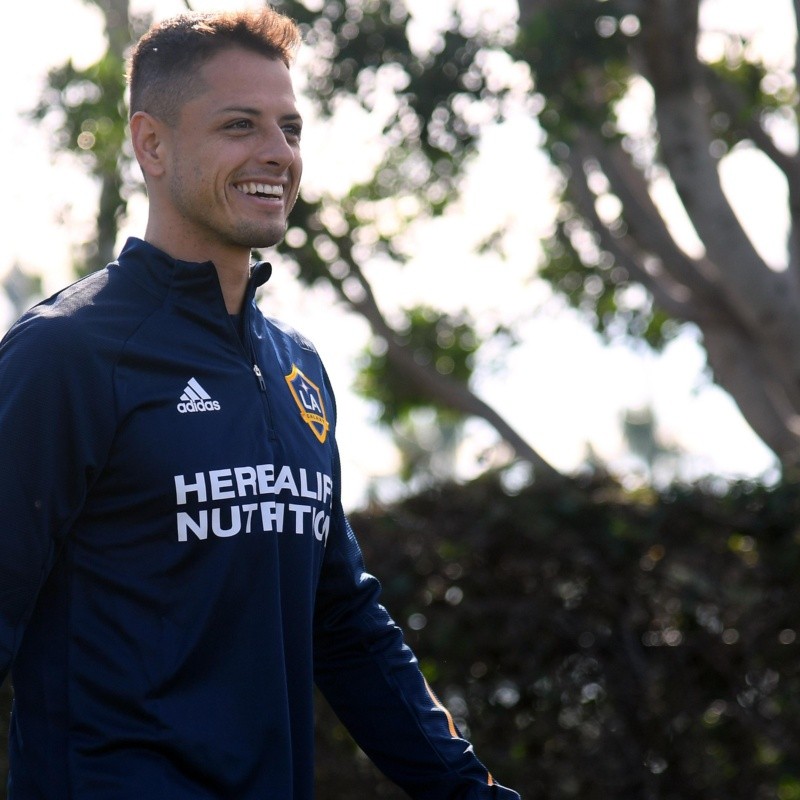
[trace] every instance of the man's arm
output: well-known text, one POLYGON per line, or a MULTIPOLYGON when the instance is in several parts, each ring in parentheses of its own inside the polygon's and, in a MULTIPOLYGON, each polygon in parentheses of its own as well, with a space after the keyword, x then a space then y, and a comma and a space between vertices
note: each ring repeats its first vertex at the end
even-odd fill
POLYGON ((438 701, 419 670, 417 660, 403 640, 402 633, 379 602, 379 581, 366 572, 355 536, 343 514, 339 513, 336 527, 329 539, 317 602, 315 634, 315 658, 316 680, 331 706, 365 752, 384 773, 417 800, 513 800, 518 794, 499 785, 477 758, 470 743, 461 735, 447 709, 438 701))
POLYGON ((0 681, 10 668, 39 591, 52 566, 59 547, 80 508, 101 456, 102 442, 111 440, 106 421, 114 415, 107 383, 92 379, 97 373, 94 357, 76 328, 65 318, 45 318, 33 313, 22 318, 0 343, 0 681))

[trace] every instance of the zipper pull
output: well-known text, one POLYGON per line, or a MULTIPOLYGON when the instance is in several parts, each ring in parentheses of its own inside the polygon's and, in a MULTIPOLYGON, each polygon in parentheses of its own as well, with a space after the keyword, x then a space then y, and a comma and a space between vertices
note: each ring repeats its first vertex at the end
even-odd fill
POLYGON ((253 370, 256 377, 259 383, 260 389, 266 393, 266 385, 261 371, 257 364, 253 364, 253 370))

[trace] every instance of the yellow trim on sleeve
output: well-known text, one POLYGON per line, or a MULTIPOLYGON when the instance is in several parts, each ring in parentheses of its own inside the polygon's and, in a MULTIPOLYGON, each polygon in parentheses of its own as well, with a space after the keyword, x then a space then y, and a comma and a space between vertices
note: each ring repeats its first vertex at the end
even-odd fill
MULTIPOLYGON (((452 716, 448 709, 443 705, 428 683, 423 677, 426 689, 435 707, 444 713, 446 717, 450 734, 452 738, 456 739, 461 738, 459 734, 452 716)), ((487 771, 487 785, 494 786, 494 779, 490 772, 487 771)))
POLYGON ((448 710, 439 700, 428 683, 425 678, 425 685, 429 695, 435 706, 445 714, 448 723, 448 727, 452 738, 460 738, 452 716, 448 710))

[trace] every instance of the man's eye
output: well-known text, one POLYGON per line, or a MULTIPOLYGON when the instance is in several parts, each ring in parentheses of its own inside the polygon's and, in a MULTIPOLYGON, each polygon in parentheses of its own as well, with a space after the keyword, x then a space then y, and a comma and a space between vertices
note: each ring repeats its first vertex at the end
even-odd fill
POLYGON ((302 127, 298 124, 289 124, 282 127, 287 138, 290 138, 294 140, 300 140, 302 131, 302 127))
POLYGON ((228 124, 227 128, 233 130, 246 130, 252 128, 252 122, 249 120, 243 119, 241 120, 237 120, 228 124))

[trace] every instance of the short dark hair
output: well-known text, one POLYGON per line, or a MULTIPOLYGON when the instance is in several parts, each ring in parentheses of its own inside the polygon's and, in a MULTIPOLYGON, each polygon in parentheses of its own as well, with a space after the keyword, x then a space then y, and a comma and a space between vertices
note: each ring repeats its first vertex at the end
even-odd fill
POLYGON ((128 62, 128 80, 130 88, 130 115, 144 110, 170 125, 176 124, 183 104, 201 89, 198 76, 199 68, 215 54, 233 48, 244 48, 290 65, 301 38, 299 28, 293 20, 269 7, 259 9, 203 13, 185 13, 155 24, 143 35, 133 49, 128 62))

